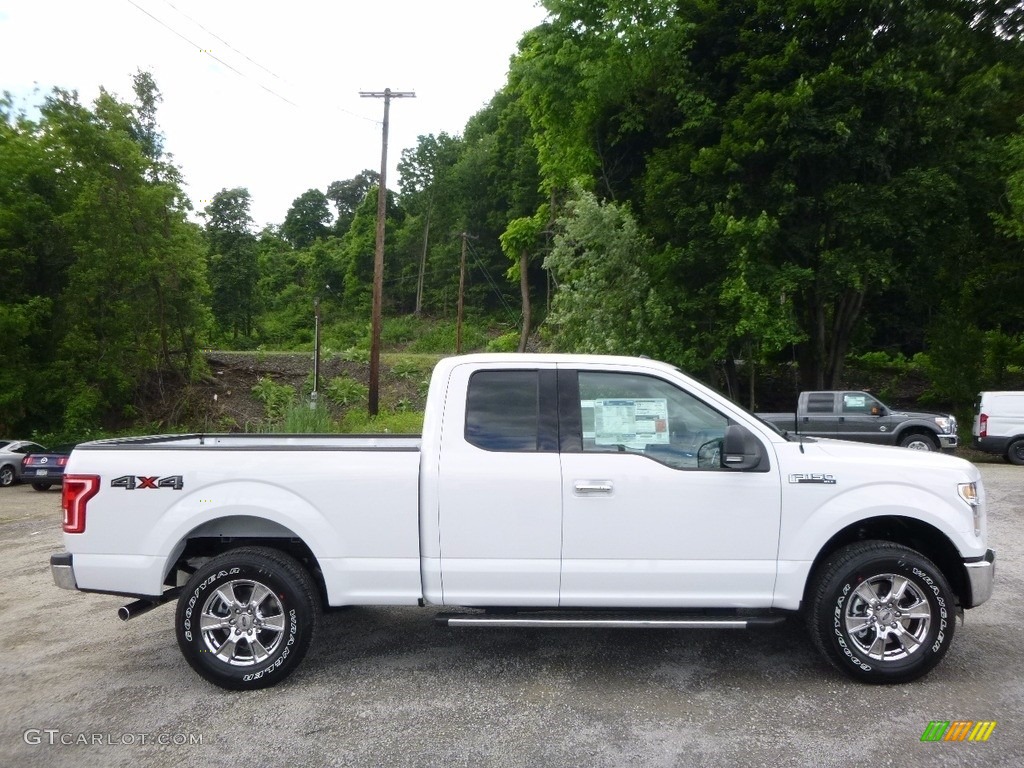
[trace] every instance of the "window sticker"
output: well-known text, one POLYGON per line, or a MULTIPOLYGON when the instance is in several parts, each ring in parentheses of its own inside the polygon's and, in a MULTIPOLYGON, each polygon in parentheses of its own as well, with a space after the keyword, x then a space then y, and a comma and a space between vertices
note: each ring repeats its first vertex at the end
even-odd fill
POLYGON ((867 409, 867 397, 864 395, 851 395, 849 394, 844 396, 844 407, 849 409, 853 408, 862 409, 867 409))
POLYGON ((649 444, 668 444, 670 440, 668 425, 668 406, 666 398, 608 398, 581 402, 584 426, 584 438, 593 438, 596 445, 622 445, 629 448, 641 450, 649 444))

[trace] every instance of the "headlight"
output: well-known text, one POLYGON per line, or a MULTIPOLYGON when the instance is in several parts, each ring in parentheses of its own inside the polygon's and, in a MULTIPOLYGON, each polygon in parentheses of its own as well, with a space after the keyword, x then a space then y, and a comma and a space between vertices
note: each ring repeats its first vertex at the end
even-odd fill
POLYGON ((946 417, 936 417, 934 420, 941 431, 945 434, 955 434, 957 427, 957 423, 955 417, 951 416, 946 417))
POLYGON ((981 536, 981 522, 982 510, 976 482, 958 484, 957 488, 959 496, 969 505, 972 507, 974 523, 974 532, 976 536, 981 536))

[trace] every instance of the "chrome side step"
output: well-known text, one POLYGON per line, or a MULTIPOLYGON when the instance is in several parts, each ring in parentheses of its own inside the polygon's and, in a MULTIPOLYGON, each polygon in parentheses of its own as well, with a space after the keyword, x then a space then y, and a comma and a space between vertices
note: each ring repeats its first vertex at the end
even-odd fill
POLYGON ((770 626, 784 623, 786 616, 717 616, 665 614, 640 614, 560 613, 497 613, 447 613, 439 614, 434 618, 440 624, 451 627, 484 627, 569 628, 654 629, 745 629, 757 626, 770 626))

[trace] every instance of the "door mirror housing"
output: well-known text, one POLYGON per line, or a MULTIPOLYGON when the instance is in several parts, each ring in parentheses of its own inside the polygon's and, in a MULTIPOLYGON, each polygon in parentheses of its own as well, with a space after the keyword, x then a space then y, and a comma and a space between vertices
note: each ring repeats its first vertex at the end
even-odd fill
POLYGON ((730 424, 726 429, 722 445, 721 460, 721 466, 726 469, 737 470, 768 471, 769 464, 765 450, 762 444, 748 428, 738 424, 730 424))

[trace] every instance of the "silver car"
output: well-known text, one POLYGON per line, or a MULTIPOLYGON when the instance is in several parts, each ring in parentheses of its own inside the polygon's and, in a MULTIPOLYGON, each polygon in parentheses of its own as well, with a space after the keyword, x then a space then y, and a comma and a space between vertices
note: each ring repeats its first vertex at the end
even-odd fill
POLYGON ((12 485, 20 474, 23 459, 29 453, 46 451, 43 447, 33 442, 13 440, 0 440, 0 487, 6 487, 12 485))

